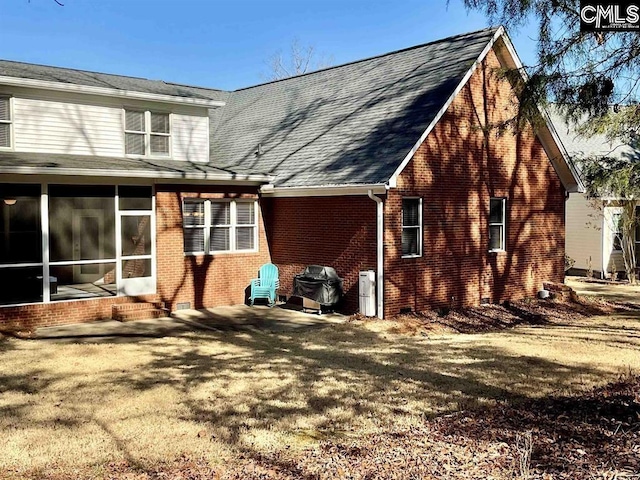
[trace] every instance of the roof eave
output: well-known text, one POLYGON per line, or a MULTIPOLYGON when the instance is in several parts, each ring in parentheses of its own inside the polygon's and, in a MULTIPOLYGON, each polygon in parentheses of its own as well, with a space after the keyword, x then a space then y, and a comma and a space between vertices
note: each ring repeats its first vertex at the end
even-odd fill
POLYGON ((265 185, 261 187, 260 191, 262 195, 274 198, 288 198, 318 196, 348 196, 367 195, 370 191, 374 194, 384 194, 388 191, 388 186, 380 183, 374 184, 346 184, 342 185, 310 186, 280 187, 270 185, 265 185))
POLYGON ((221 107, 227 104, 223 101, 199 98, 183 97, 161 94, 157 94, 103 87, 99 87, 75 84, 6 76, 0 76, 0 85, 35 88, 47 90, 76 93, 90 95, 96 95, 116 98, 149 101, 174 104, 189 105, 205 107, 221 107))
POLYGON ((397 180, 399 176, 409 163, 417 151, 440 120, 454 100, 470 79, 472 75, 491 49, 496 41, 504 32, 504 27, 500 26, 496 30, 492 38, 487 44, 478 57, 467 71, 462 79, 415 144, 406 155, 399 166, 390 178, 388 184, 391 189, 397 187, 397 180))
MULTIPOLYGON (((536 133, 540 141, 563 185, 566 191, 570 193, 581 193, 585 192, 585 187, 578 172, 555 129, 548 114, 540 105, 538 109, 541 115, 544 120, 544 124, 536 129, 536 133)), ((519 58, 507 33, 503 29, 501 37, 509 56, 502 55, 502 52, 496 51, 496 55, 501 55, 503 60, 508 64, 511 63, 510 67, 516 69, 522 77, 523 81, 528 81, 528 76, 523 64, 519 58)))
POLYGON ((270 184, 275 178, 273 175, 257 174, 220 173, 208 172, 168 172, 144 170, 91 169, 48 167, 10 166, 2 166, 0 170, 0 174, 41 175, 73 176, 88 177, 106 177, 152 179, 162 181, 182 180, 212 182, 235 183, 270 184))

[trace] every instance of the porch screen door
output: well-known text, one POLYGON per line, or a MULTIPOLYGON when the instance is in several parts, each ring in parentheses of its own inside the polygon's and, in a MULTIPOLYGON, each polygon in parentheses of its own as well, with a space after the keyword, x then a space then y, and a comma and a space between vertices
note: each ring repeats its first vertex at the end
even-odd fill
POLYGON ((155 228, 151 211, 138 211, 134 210, 126 211, 121 210, 118 214, 119 218, 119 232, 121 247, 119 264, 117 269, 118 275, 118 293, 129 296, 155 293, 156 286, 155 269, 153 258, 153 235, 155 235, 155 228))

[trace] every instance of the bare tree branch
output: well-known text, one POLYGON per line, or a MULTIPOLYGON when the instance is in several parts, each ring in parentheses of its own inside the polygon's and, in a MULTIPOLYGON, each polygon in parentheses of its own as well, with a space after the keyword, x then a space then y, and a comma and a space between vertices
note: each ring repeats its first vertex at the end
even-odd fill
POLYGON ((317 54, 314 46, 310 45, 302 45, 297 37, 291 41, 288 54, 284 54, 281 50, 273 54, 266 62, 268 70, 263 76, 266 80, 271 81, 277 80, 299 75, 331 66, 333 62, 333 58, 323 54, 317 54))

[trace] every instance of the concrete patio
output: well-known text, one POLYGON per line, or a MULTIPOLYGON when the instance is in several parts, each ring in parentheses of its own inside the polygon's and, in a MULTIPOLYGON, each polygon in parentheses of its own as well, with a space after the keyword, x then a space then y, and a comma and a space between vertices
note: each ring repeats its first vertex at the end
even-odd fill
POLYGON ((346 321, 347 317, 334 313, 318 315, 277 307, 236 305, 197 310, 193 309, 180 310, 171 313, 170 317, 133 321, 124 323, 112 320, 104 320, 86 323, 38 328, 33 338, 41 340, 70 343, 95 343, 107 339, 112 342, 126 343, 147 338, 158 338, 168 336, 177 336, 197 330, 218 331, 252 331, 283 332, 314 328, 321 328, 328 325, 346 321))

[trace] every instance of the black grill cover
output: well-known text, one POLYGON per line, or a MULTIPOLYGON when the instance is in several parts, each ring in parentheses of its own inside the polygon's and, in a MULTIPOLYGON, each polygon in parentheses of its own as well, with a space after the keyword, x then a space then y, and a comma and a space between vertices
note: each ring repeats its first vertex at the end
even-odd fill
POLYGON ((324 306, 331 306, 336 304, 341 299, 343 292, 343 280, 337 274, 334 268, 326 266, 310 265, 305 268, 304 272, 295 276, 294 281, 294 295, 309 298, 319 303, 324 306))

